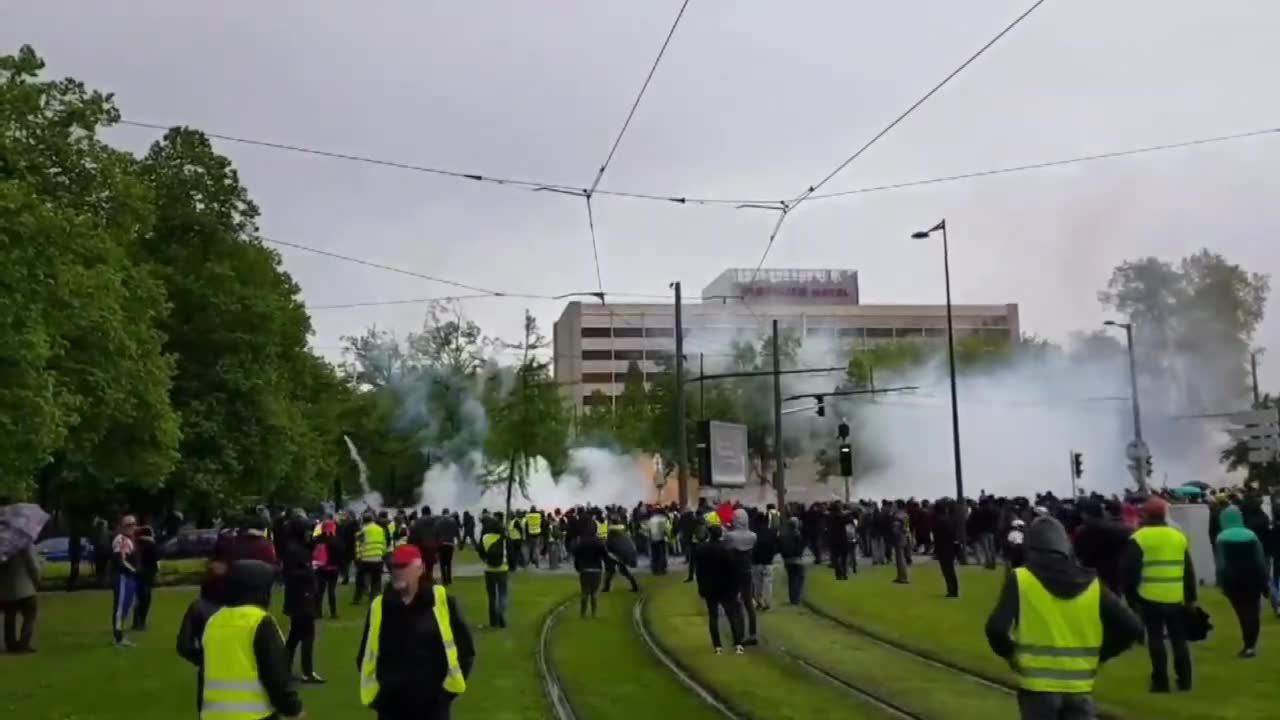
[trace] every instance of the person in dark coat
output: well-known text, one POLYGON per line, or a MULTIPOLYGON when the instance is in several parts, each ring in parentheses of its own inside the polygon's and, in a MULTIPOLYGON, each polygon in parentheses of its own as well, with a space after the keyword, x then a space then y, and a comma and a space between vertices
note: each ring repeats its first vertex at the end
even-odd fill
POLYGON ((722 646, 719 623, 719 615, 722 610, 728 618, 736 654, 744 654, 744 630, 737 572, 729 551, 723 544, 723 532, 720 526, 709 526, 707 540, 696 544, 693 551, 695 555, 694 564, 699 595, 703 598, 707 609, 709 635, 716 654, 722 654, 722 646))
POLYGON ((573 547, 573 562, 580 581, 580 617, 586 617, 589 606, 591 616, 595 617, 597 613, 598 595, 608 552, 604 543, 594 530, 594 524, 587 518, 580 523, 587 525, 579 530, 579 538, 573 547))
POLYGON ((1260 629, 1261 599, 1269 596, 1266 560, 1262 542, 1254 530, 1246 527, 1242 511, 1233 504, 1221 511, 1219 516, 1221 530, 1214 544, 1218 585, 1231 604, 1240 625, 1243 645, 1238 657, 1251 658, 1256 657, 1256 648, 1260 629))
POLYGON ((133 615, 132 630, 137 631, 145 631, 152 602, 152 593, 159 571, 159 555, 153 528, 145 524, 136 531, 135 538, 138 566, 135 578, 136 586, 136 599, 133 615))
POLYGON ((805 568, 803 562, 803 557, 805 550, 805 543, 800 530, 800 522, 798 518, 789 517, 780 536, 778 545, 787 577, 788 599, 789 604, 794 605, 800 604, 803 594, 805 575, 805 568))
POLYGON ((935 556, 944 579, 947 598, 959 598, 959 585, 956 570, 956 563, 962 552, 962 548, 957 536, 957 530, 960 522, 957 516, 958 509, 954 501, 944 498, 934 504, 934 519, 932 523, 935 556))
POLYGON ((309 546, 312 532, 310 522, 303 518, 295 518, 286 525, 284 542, 283 575, 285 593, 284 614, 290 618, 289 632, 285 647, 290 669, 297 650, 301 647, 302 682, 317 684, 325 682, 314 670, 314 646, 316 633, 317 599, 317 579, 312 564, 312 553, 309 546))
POLYGON ((1114 593, 1123 594, 1120 567, 1120 562, 1132 531, 1121 521, 1118 503, 1103 503, 1091 501, 1086 503, 1083 510, 1084 520, 1075 538, 1075 553, 1081 565, 1094 570, 1103 585, 1114 593))
POLYGON ((316 617, 323 617, 323 602, 327 597, 330 619, 338 619, 336 590, 340 575, 340 565, 346 551, 342 546, 342 540, 337 536, 338 525, 333 519, 326 519, 320 525, 320 535, 315 537, 312 552, 317 581, 316 606, 316 617))
POLYGON ((856 563, 856 554, 853 550, 850 536, 849 525, 852 521, 839 505, 833 503, 826 517, 827 545, 830 555, 830 561, 836 580, 848 580, 850 560, 856 563))
POLYGON ((453 583, 453 561, 455 553, 455 547, 458 542, 461 531, 456 517, 446 508, 436 521, 437 558, 440 569, 441 583, 447 586, 453 583))

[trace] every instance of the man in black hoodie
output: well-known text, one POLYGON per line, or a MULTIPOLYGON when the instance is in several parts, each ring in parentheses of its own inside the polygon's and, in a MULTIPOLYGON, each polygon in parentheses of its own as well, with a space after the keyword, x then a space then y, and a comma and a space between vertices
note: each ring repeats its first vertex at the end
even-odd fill
POLYGON ((1086 502, 1083 509, 1084 523, 1076 536, 1075 545, 1076 555, 1083 566, 1094 570, 1106 588, 1116 594, 1123 594, 1119 563, 1131 534, 1129 529, 1120 519, 1119 514, 1121 509, 1117 501, 1091 501, 1086 502))
POLYGON ((717 656, 723 652, 719 628, 719 611, 723 610, 729 621, 736 654, 744 654, 742 609, 739 600, 739 583, 730 553, 723 543, 721 526, 711 526, 708 530, 708 539, 695 545, 693 550, 698 590, 706 605, 710 638, 717 656))
POLYGON ((1025 537, 1026 566, 1009 573, 985 629, 990 648, 1010 664, 1019 679, 1018 701, 1022 720, 1083 720, 1097 717, 1091 694, 1096 673, 1101 664, 1123 652, 1142 637, 1143 627, 1140 619, 1098 581, 1093 572, 1079 566, 1071 556, 1071 545, 1062 524, 1048 516, 1035 519, 1025 537))
POLYGON ((231 564, 226 581, 226 606, 216 611, 205 624, 199 648, 200 664, 197 692, 201 709, 212 714, 216 706, 235 707, 238 711, 253 706, 259 720, 277 720, 302 716, 303 707, 301 700, 293 685, 280 629, 268 611, 276 568, 260 560, 240 560, 231 564), (245 659, 251 656, 254 662, 251 666, 245 659))

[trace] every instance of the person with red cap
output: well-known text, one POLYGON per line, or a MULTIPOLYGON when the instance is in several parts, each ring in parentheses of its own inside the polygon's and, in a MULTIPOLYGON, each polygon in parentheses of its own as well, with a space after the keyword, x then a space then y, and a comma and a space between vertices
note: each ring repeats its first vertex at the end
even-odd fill
POLYGON ((1170 691, 1166 637, 1172 649, 1174 669, 1179 690, 1188 691, 1192 685, 1192 667, 1187 637, 1186 611, 1195 607, 1197 599, 1197 584, 1186 535, 1167 524, 1168 504, 1162 498, 1150 497, 1142 506, 1143 526, 1131 536, 1122 563, 1125 593, 1131 607, 1139 611, 1146 627, 1147 646, 1152 665, 1151 692, 1166 693, 1170 691))
POLYGON ((473 638, 456 601, 441 584, 433 584, 431 575, 425 573, 422 553, 416 545, 406 544, 395 549, 391 558, 392 586, 371 604, 356 661, 360 679, 360 696, 362 704, 376 711, 378 720, 449 720, 452 701, 465 692, 475 655, 473 638))

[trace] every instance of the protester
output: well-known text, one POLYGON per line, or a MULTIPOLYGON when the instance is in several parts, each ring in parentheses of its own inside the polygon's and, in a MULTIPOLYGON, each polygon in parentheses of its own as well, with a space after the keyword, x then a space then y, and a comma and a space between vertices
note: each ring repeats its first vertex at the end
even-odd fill
POLYGON ((388 551, 390 539, 387 529, 375 521, 373 514, 366 511, 363 526, 357 536, 356 553, 356 586, 353 601, 354 606, 361 604, 366 592, 371 601, 381 590, 381 579, 385 555, 388 551))
POLYGON ((826 518, 827 540, 830 562, 836 580, 848 580, 849 569, 851 557, 856 564, 856 549, 852 546, 851 533, 853 537, 857 536, 856 525, 850 516, 846 515, 840 506, 833 504, 826 518))
POLYGON ((476 522, 474 517, 469 510, 462 513, 462 531, 461 544, 464 549, 468 544, 472 547, 478 547, 475 533, 476 527, 476 522))
POLYGON ((257 560, 239 560, 230 565, 226 585, 226 605, 214 613, 205 624, 200 643, 200 670, 197 682, 197 693, 200 716, 209 720, 221 718, 251 718, 255 720, 272 720, 303 717, 303 706, 292 680, 280 629, 269 611, 275 567, 257 560))
POLYGON ((129 615, 136 597, 136 579, 138 563, 136 548, 133 536, 137 528, 136 518, 132 515, 126 515, 121 518, 118 533, 112 541, 111 546, 112 553, 111 560, 113 611, 113 640, 116 647, 133 647, 133 643, 125 638, 124 629, 124 622, 129 615))
POLYGON ((293 518, 286 526, 283 547, 284 614, 290 618, 289 630, 285 646, 286 654, 291 672, 295 655, 301 647, 301 681, 310 684, 320 684, 325 681, 314 671, 314 647, 316 636, 316 617, 318 613, 317 579, 312 563, 312 554, 308 546, 312 533, 310 522, 303 518, 293 518))
POLYGON ((479 547, 480 555, 484 565, 485 585, 488 604, 488 628, 505 628, 508 596, 508 577, 509 573, 508 554, 508 546, 502 533, 501 515, 482 518, 482 534, 479 547))
POLYGON ((1075 542, 1076 555, 1083 566, 1094 570, 1105 587, 1117 594, 1123 593, 1120 568, 1120 562, 1132 532, 1121 520, 1121 509, 1119 501, 1088 501, 1083 504, 1083 526, 1079 529, 1075 542))
POLYGON ((773 563, 778 554, 778 531, 770 525, 770 516, 766 515, 758 516, 759 520, 756 524, 756 542, 752 551, 752 600, 759 611, 767 611, 771 608, 774 588, 773 581, 773 563))
POLYGON ((697 544, 694 549, 698 593, 704 600, 708 614, 708 626, 711 643, 716 654, 722 654, 722 645, 719 624, 719 615, 722 610, 729 621, 733 643, 737 654, 744 654, 742 610, 740 603, 740 588, 734 563, 723 541, 723 530, 718 524, 708 527, 708 536, 706 540, 697 544))
POLYGON ((1243 645, 1238 657, 1255 658, 1260 627, 1261 598, 1269 595, 1266 561, 1262 543, 1254 531, 1245 527, 1242 511, 1234 504, 1223 509, 1219 515, 1221 530, 1214 543, 1218 586, 1230 602, 1240 625, 1243 645))
POLYGON ((1092 697, 1095 676, 1101 664, 1121 653, 1142 637, 1143 628, 1140 619, 1098 581, 1093 572, 1079 566, 1071 556, 1071 545, 1063 525, 1050 516, 1036 519, 1029 527, 1025 537, 1026 566, 1009 572, 995 607, 986 622, 986 635, 991 649, 1008 662, 1019 680, 1018 703, 1022 720, 1083 720, 1097 717, 1092 697))
POLYGON ((648 519, 648 532, 650 540, 650 560, 651 572, 655 575, 665 575, 668 567, 668 538, 670 527, 668 516, 661 508, 656 508, 648 519))
POLYGON ((1187 540, 1183 533, 1167 524, 1168 503, 1156 496, 1145 501, 1142 509, 1143 525, 1130 539, 1122 563, 1125 593, 1131 607, 1139 609, 1146 627, 1147 646, 1152 666, 1150 691, 1158 693, 1169 693, 1168 659, 1165 643, 1166 636, 1172 651, 1178 690, 1186 691, 1192 688, 1192 666, 1187 637, 1186 610, 1196 605, 1196 579, 1187 540))
POLYGON ((945 498, 934 504, 933 538, 934 552, 944 579, 946 591, 945 598, 959 598, 959 584, 955 566, 958 557, 962 556, 964 551, 958 538, 956 532, 960 522, 956 514, 959 508, 951 499, 945 498))
POLYGON ((149 526, 140 526, 135 533, 136 550, 138 565, 135 577, 136 587, 136 601, 133 613, 132 631, 146 631, 152 600, 152 592, 159 573, 159 556, 153 529, 149 526))
POLYGON ((441 583, 446 586, 451 585, 453 581, 453 562, 455 554, 455 548, 461 532, 455 515, 451 515, 446 508, 440 517, 436 520, 437 557, 440 569, 441 583))
POLYGON ((584 530, 574 546, 573 553, 574 569, 578 573, 580 584, 580 616, 585 618, 589 607, 592 618, 597 616, 598 596, 607 556, 606 546, 588 526, 584 530))
POLYGON ((908 516, 904 501, 898 500, 895 504, 890 519, 891 525, 890 540, 892 547, 896 573, 893 582, 899 584, 909 584, 908 566, 910 562, 911 542, 911 535, 908 516))
POLYGON ((475 658, 474 641, 457 602, 442 585, 433 584, 423 565, 420 549, 414 544, 406 544, 396 549, 391 558, 392 581, 390 590, 372 602, 365 625, 356 662, 360 678, 361 703, 376 711, 378 720, 449 720, 452 702, 464 692, 475 658))
POLYGON ((613 521, 607 527, 605 566, 602 592, 610 592, 612 581, 615 574, 619 574, 630 583, 632 592, 639 592, 639 587, 636 580, 629 570, 629 566, 635 566, 637 559, 637 550, 634 543, 620 517, 614 516, 613 521))
POLYGON ((746 635, 742 645, 757 645, 757 618, 752 595, 752 555, 757 539, 756 534, 749 529, 749 517, 746 509, 740 508, 734 511, 730 528, 724 535, 722 542, 730 557, 739 594, 738 601, 746 616, 746 635))
POLYGON ((800 605, 803 595, 805 576, 805 570, 803 559, 806 544, 801 533, 800 522, 798 518, 792 517, 787 519, 786 524, 779 540, 779 550, 787 577, 788 597, 789 605, 800 605))
POLYGON ((529 510, 524 517, 524 533, 526 537, 527 564, 535 568, 539 567, 539 559, 544 551, 544 514, 535 506, 531 506, 529 510))
POLYGON ((312 566, 316 574, 318 586, 316 596, 316 618, 323 617, 323 602, 327 597, 330 619, 338 619, 337 609, 336 590, 340 574, 339 562, 344 553, 337 532, 337 523, 330 518, 320 522, 318 529, 320 534, 315 540, 312 552, 312 566))
POLYGON ((1003 551, 1009 568, 1015 569, 1023 566, 1025 561, 1024 547, 1026 523, 1020 519, 1013 519, 1009 530, 1004 540, 1003 551))
POLYGON ((37 618, 40 571, 39 556, 33 544, 29 544, 14 555, 0 562, 0 611, 3 615, 3 649, 11 654, 34 653, 33 641, 37 618), (20 634, 16 623, 20 615, 22 623, 20 634))

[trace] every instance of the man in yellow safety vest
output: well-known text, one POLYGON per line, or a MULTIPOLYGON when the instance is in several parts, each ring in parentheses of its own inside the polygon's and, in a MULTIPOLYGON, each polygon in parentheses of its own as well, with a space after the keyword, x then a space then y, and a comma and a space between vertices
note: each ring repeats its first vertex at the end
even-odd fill
POLYGON ((415 544, 405 544, 395 549, 391 559, 392 588, 371 603, 358 655, 361 703, 376 711, 378 720, 448 720, 452 701, 465 692, 475 655, 473 638, 454 597, 450 596, 443 585, 435 585, 425 571, 421 552, 415 544))
POLYGON ((517 570, 526 563, 524 555, 524 530, 522 513, 513 510, 507 524, 507 537, 509 548, 509 564, 511 570, 517 570))
POLYGON ((368 596, 371 600, 381 592, 384 557, 388 550, 389 542, 387 530, 375 520, 373 514, 366 514, 363 526, 357 535, 356 551, 357 571, 356 586, 353 604, 360 604, 367 588, 368 596))
POLYGON ((1188 610, 1194 608, 1197 600, 1197 584, 1187 539, 1181 531, 1167 524, 1168 503, 1157 497, 1151 497, 1143 506, 1142 527, 1131 536, 1121 563, 1125 593, 1131 605, 1141 613, 1147 631, 1147 646, 1152 666, 1150 691, 1158 693, 1169 693, 1168 659, 1165 644, 1166 636, 1171 648, 1178 690, 1189 691, 1192 685, 1192 667, 1187 638, 1186 617, 1188 610))
POLYGON ((1035 519, 1026 533, 1024 543, 1026 564, 1008 574, 996 606, 986 622, 986 634, 991 649, 1008 662, 1019 679, 1018 703, 1022 720, 1084 720, 1097 717, 1092 695, 1095 677, 1101 664, 1124 651, 1143 636, 1142 621, 1098 581, 1093 571, 1080 567, 1072 556, 1071 543, 1064 528, 1056 519, 1046 516, 1035 519))
POLYGON ((539 558, 544 549, 543 513, 532 505, 524 518, 525 542, 527 549, 528 564, 539 568, 539 558))
POLYGON ((509 546, 502 532, 502 513, 482 518, 482 535, 480 539, 479 552, 484 565, 486 591, 488 603, 489 628, 505 628, 509 569, 509 546))
POLYGON ((226 594, 227 604, 212 615, 205 624, 200 640, 198 688, 201 720, 269 720, 304 717, 302 702, 294 687, 283 639, 279 627, 268 611, 275 570, 273 566, 258 560, 239 560, 231 564, 227 577, 226 594))

